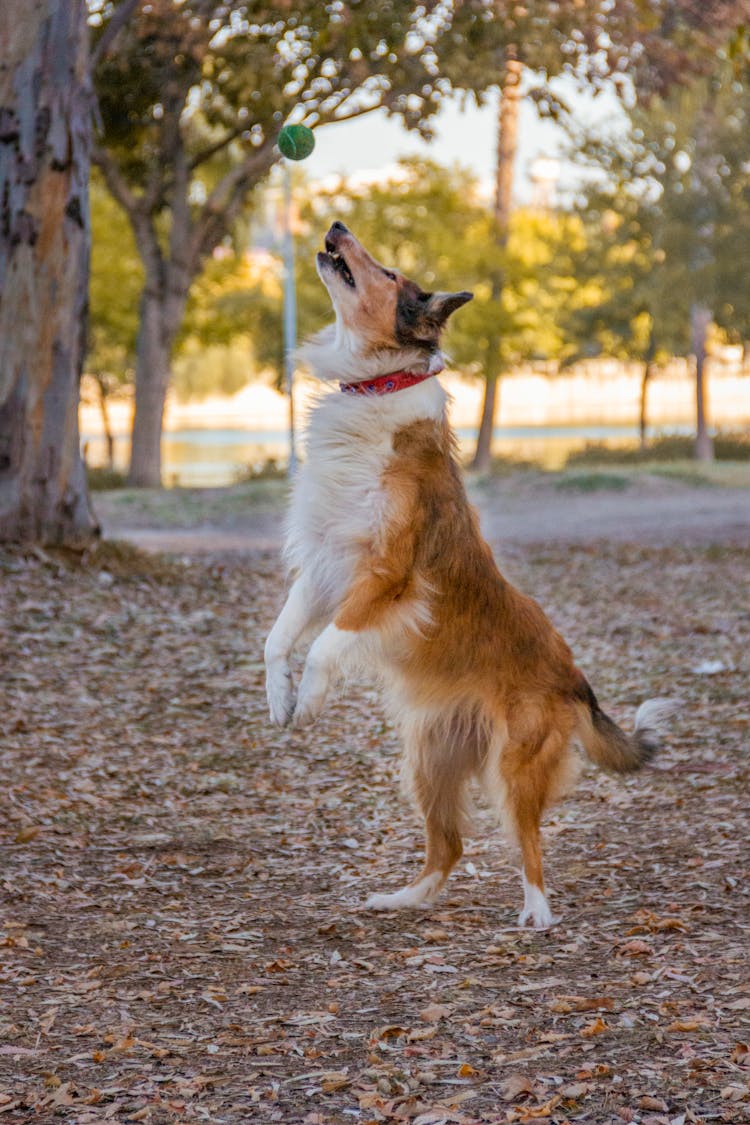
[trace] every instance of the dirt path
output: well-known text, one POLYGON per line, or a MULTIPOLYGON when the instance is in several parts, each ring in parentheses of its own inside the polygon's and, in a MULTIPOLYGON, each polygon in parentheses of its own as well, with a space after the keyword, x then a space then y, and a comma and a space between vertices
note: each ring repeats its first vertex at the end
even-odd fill
MULTIPOLYGON (((655 544, 704 544, 722 542, 750 546, 750 489, 699 484, 656 476, 597 473, 550 476, 518 474, 474 485, 470 490, 488 539, 494 544, 583 543, 601 540, 655 544), (607 487, 613 480, 618 487, 607 487)), ((197 512, 185 496, 167 511, 168 494, 160 508, 144 508, 128 493, 128 503, 119 503, 117 495, 102 494, 97 504, 106 537, 124 539, 146 550, 193 554, 219 551, 241 553, 253 550, 279 550, 283 539, 284 490, 277 488, 270 499, 258 504, 256 496, 244 506, 236 490, 216 491, 214 502, 204 500, 197 512)))

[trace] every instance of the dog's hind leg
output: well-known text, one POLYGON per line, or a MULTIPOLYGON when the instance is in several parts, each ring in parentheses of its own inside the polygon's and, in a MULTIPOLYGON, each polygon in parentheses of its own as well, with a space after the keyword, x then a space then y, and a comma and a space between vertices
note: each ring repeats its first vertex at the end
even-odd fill
POLYGON ((424 817, 427 841, 425 861, 418 878, 398 892, 372 895, 367 901, 366 908, 382 910, 415 907, 431 903, 438 895, 463 852, 461 832, 466 819, 465 798, 466 784, 476 762, 476 748, 467 741, 465 745, 424 744, 407 747, 407 756, 411 769, 411 788, 416 802, 424 817))
POLYGON ((564 789, 571 770, 567 734, 556 728, 537 741, 521 745, 510 743, 504 748, 500 764, 506 810, 522 853, 524 904, 519 916, 519 926, 531 925, 534 929, 546 929, 555 922, 545 893, 540 830, 540 822, 543 811, 564 789))

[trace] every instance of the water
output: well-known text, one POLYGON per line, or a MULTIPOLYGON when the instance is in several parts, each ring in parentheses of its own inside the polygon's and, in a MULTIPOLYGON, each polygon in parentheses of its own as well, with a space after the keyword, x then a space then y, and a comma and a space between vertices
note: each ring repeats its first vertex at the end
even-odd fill
MULTIPOLYGON (((261 431, 249 429, 185 429, 165 434, 162 442, 163 480, 167 486, 212 487, 235 483, 252 471, 258 471, 271 459, 284 466, 287 458, 287 434, 283 431, 261 431)), ((611 445, 631 443, 639 438, 636 427, 624 425, 579 425, 575 426, 500 426, 495 428, 493 451, 495 455, 533 462, 548 469, 561 468, 569 454, 591 442, 604 442, 611 445)), ((84 436, 88 463, 95 467, 104 463, 106 453, 104 439, 99 435, 84 436)), ((129 455, 129 435, 116 435, 115 440, 115 468, 126 471, 129 455)), ((462 454, 468 458, 473 450, 476 436, 474 429, 457 429, 462 454)), ((669 427, 669 433, 687 432, 687 428, 669 427)))

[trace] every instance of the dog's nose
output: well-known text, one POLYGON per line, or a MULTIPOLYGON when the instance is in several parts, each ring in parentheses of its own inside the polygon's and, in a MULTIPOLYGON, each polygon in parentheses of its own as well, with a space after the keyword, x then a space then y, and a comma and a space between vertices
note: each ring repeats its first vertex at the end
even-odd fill
POLYGON ((345 224, 340 221, 334 221, 330 229, 333 231, 340 233, 348 233, 348 229, 345 224))

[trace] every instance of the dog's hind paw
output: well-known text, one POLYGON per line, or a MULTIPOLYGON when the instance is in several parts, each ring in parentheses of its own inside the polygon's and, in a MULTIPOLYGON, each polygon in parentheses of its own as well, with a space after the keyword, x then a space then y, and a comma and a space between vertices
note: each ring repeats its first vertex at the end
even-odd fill
POLYGON ((381 911, 414 908, 429 905, 436 897, 444 882, 444 878, 441 873, 435 872, 405 887, 399 891, 388 894, 372 894, 365 903, 365 909, 381 911))
POLYGON ((529 883, 524 879, 524 885, 525 897, 524 906, 519 916, 518 923, 521 928, 532 928, 536 930, 546 930, 558 922, 559 918, 553 915, 543 891, 538 887, 529 883))

